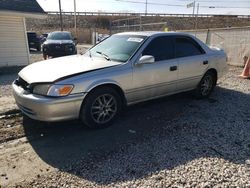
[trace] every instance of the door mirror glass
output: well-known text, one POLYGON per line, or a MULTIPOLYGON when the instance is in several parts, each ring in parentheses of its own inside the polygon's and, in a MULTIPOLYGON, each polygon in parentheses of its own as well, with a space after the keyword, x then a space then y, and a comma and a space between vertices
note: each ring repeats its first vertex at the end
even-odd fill
POLYGON ((151 64, 155 62, 155 58, 153 56, 149 55, 143 55, 139 60, 137 64, 151 64))

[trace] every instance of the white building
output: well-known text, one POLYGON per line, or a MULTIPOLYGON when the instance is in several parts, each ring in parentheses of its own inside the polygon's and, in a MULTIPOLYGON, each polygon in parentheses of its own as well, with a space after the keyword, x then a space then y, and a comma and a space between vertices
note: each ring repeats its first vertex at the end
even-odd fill
POLYGON ((26 32, 25 18, 45 18, 46 14, 40 6, 35 0, 0 0, 0 67, 13 66, 18 66, 27 65, 29 62, 29 50, 26 32))

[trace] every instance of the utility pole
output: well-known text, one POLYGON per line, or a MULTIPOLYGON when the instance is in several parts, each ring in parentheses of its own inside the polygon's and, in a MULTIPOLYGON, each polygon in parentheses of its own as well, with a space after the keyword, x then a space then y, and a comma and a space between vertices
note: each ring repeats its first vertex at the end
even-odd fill
POLYGON ((75 33, 75 37, 77 37, 77 25, 76 12, 76 0, 74 0, 74 23, 75 33))
POLYGON ((196 1, 194 1, 193 4, 193 13, 192 17, 193 15, 194 25, 194 29, 196 25, 196 23, 194 17, 195 19, 195 11, 196 5, 196 1))
POLYGON ((194 18, 195 11, 196 1, 194 1, 193 4, 193 16, 194 18))
POLYGON ((63 31, 63 24, 62 15, 61 4, 61 0, 59 0, 59 5, 60 19, 60 23, 61 31, 63 31))
POLYGON ((192 1, 194 2, 187 4, 187 8, 193 7, 193 14, 192 15, 193 19, 194 23, 193 21, 194 25, 194 29, 196 26, 195 17, 195 13, 196 1, 192 1))
POLYGON ((140 20, 140 31, 142 31, 142 19, 141 14, 139 18, 140 20))
POLYGON ((198 24, 198 20, 199 8, 199 2, 197 5, 197 11, 195 25, 195 36, 196 36, 198 24))
POLYGON ((145 15, 147 15, 147 10, 148 6, 147 8, 148 4, 148 0, 146 0, 145 7, 145 15))

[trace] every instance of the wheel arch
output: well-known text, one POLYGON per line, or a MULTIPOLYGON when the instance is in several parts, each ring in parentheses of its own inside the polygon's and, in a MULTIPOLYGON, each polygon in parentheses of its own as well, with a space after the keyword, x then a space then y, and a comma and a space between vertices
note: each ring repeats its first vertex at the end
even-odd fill
MULTIPOLYGON (((110 83, 106 82, 107 83, 101 83, 97 85, 92 85, 88 91, 86 97, 83 99, 79 113, 79 119, 81 119, 88 127, 93 128, 101 128, 100 125, 100 124, 95 123, 93 119, 89 118, 90 117, 89 113, 90 113, 88 109, 90 108, 88 107, 91 103, 92 96, 95 95, 94 92, 100 92, 99 88, 100 89, 103 88, 103 89, 105 88, 107 92, 107 89, 111 88, 115 91, 112 92, 116 91, 118 96, 116 97, 120 96, 121 101, 119 101, 118 107, 118 114, 126 102, 125 96, 120 86, 114 83, 110 83), (87 99, 90 98, 90 100, 87 99), (87 104, 87 108, 86 106, 87 104)), ((112 122, 112 118, 111 121, 107 122, 106 126, 108 126, 108 124, 112 122)), ((115 114, 116 116, 117 114, 117 113, 115 114)), ((104 125, 103 129, 105 127, 104 125)))
POLYGON ((218 84, 217 83, 218 77, 218 73, 216 69, 215 68, 211 68, 207 70, 204 75, 209 72, 213 73, 215 76, 215 80, 214 85, 218 84))
POLYGON ((194 90, 194 95, 195 95, 197 99, 201 99, 209 96, 213 90, 217 83, 218 74, 216 69, 215 68, 211 68, 207 70, 206 70, 204 74, 199 83, 194 90), (204 96, 201 92, 201 85, 203 80, 207 74, 214 75, 214 79, 215 77, 211 90, 205 95, 204 96))
POLYGON ((85 99, 83 100, 83 104, 85 100, 88 96, 89 95, 95 90, 102 87, 108 87, 113 89, 118 93, 121 98, 122 102, 122 105, 126 105, 127 104, 127 100, 126 99, 125 94, 122 89, 118 84, 114 82, 107 81, 105 82, 93 84, 89 87, 87 91, 87 95, 85 99))

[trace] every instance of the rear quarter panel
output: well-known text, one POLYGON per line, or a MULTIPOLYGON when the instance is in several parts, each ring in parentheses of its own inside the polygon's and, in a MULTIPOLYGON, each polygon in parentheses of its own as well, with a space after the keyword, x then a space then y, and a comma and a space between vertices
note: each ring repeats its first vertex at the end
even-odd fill
POLYGON ((209 69, 213 68, 217 70, 218 78, 220 78, 224 75, 225 75, 228 69, 227 62, 227 57, 224 51, 219 49, 211 49, 210 53, 208 54, 209 58, 209 69))

